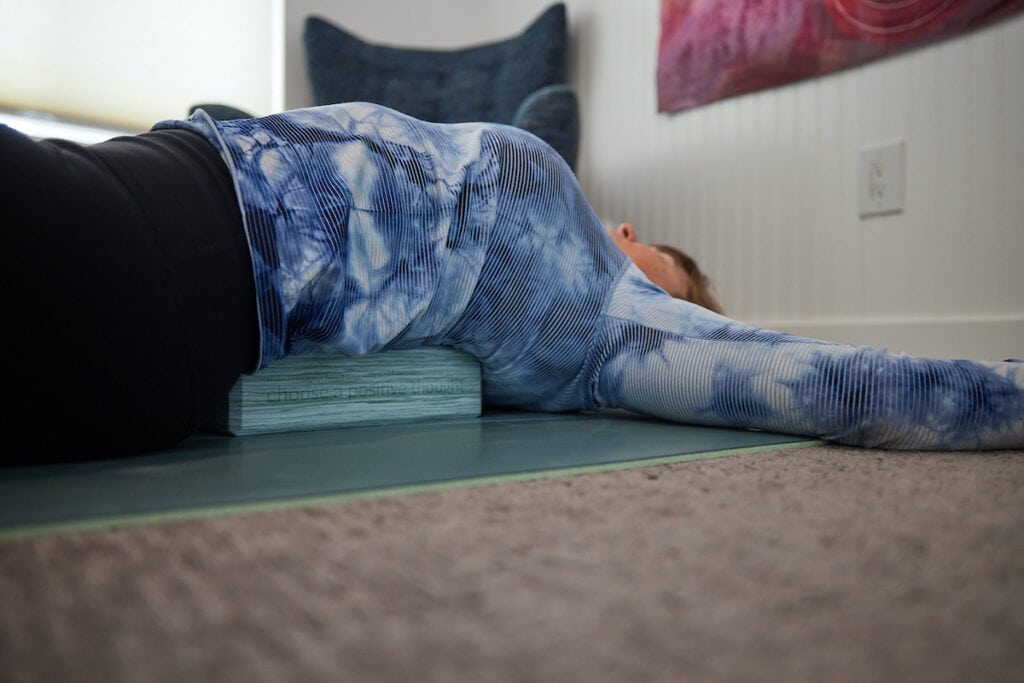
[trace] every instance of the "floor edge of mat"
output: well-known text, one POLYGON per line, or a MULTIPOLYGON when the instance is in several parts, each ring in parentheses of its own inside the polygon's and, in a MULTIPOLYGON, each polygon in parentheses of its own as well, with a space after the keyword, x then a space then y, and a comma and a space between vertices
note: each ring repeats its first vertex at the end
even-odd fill
POLYGON ((778 450, 803 448, 826 443, 816 439, 800 439, 789 442, 619 461, 494 475, 374 488, 364 490, 283 498, 256 502, 230 503, 184 509, 110 515, 88 519, 31 524, 0 529, 0 542, 13 541, 45 536, 83 532, 112 530, 143 525, 319 506, 348 501, 417 494, 602 472, 607 472, 778 450))

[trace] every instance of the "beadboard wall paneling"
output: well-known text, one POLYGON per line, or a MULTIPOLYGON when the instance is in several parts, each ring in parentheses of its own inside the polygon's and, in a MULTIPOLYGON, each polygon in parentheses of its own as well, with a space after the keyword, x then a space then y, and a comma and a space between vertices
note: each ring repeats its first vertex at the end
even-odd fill
POLYGON ((1017 122, 1024 120, 1024 18, 1019 17, 958 38, 825 77, 669 115, 654 114, 658 2, 617 3, 606 0, 570 0, 570 15, 577 23, 577 83, 582 97, 585 131, 579 178, 602 214, 632 220, 651 240, 676 242, 697 256, 714 278, 730 315, 759 324, 867 344, 855 331, 861 326, 877 337, 873 343, 915 353, 977 357, 1024 354, 1024 129, 1017 122), (906 208, 899 214, 861 219, 857 210, 857 154, 864 147, 901 138, 906 142, 906 208))

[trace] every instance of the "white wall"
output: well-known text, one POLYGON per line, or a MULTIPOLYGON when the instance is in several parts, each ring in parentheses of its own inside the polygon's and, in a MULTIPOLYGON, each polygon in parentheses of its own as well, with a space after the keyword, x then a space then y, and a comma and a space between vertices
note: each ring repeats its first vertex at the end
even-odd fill
POLYGON ((583 103, 585 131, 581 178, 593 202, 609 215, 632 219, 656 240, 673 241, 692 251, 717 279, 722 300, 734 316, 775 327, 857 343, 874 343, 932 356, 1024 357, 1024 127, 1024 17, 951 41, 838 74, 673 115, 655 115, 655 72, 658 25, 657 0, 624 3, 602 0, 570 0, 578 53, 576 76, 583 103), (907 194, 904 214, 860 220, 856 203, 857 153, 863 146, 896 138, 907 141, 907 194))

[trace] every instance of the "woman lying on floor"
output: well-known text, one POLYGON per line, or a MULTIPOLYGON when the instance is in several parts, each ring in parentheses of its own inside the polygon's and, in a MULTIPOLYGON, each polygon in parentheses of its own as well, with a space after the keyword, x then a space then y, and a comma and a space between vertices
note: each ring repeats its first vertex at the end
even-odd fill
POLYGON ((566 165, 545 143, 515 128, 481 124, 431 125, 378 106, 356 103, 294 111, 263 118, 218 122, 198 111, 190 120, 165 122, 149 133, 86 147, 55 141, 35 142, 8 129, 0 131, 0 167, 6 230, 3 270, 10 304, 5 354, 8 395, 19 404, 7 421, 23 452, 62 458, 102 457, 165 448, 186 437, 217 410, 237 377, 290 354, 317 351, 357 354, 425 345, 455 346, 480 358, 486 404, 544 411, 619 408, 686 423, 759 429, 820 437, 849 444, 914 449, 1024 448, 1024 364, 925 360, 795 337, 741 324, 681 298, 692 284, 664 253, 641 244, 630 227, 605 232, 566 165))

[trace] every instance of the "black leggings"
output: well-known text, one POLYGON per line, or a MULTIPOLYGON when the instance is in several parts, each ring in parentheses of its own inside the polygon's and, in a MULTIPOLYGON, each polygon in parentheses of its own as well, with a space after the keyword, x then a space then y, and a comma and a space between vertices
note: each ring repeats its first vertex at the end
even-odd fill
POLYGON ((7 307, 2 358, 6 398, 3 461, 20 463, 101 458, 162 449, 183 440, 214 414, 241 373, 253 369, 258 357, 258 326, 252 267, 231 176, 215 149, 197 134, 180 130, 158 131, 84 147, 63 141, 35 141, 0 124, 0 192, 3 232, 2 275, 7 307))

